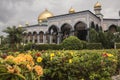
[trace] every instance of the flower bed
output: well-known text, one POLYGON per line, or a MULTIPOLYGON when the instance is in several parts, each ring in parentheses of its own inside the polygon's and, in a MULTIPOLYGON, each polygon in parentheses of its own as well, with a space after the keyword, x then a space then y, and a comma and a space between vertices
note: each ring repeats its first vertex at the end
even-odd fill
POLYGON ((36 64, 34 61, 33 57, 29 54, 24 54, 22 53, 15 56, 11 55, 6 56, 4 59, 0 58, 0 80, 39 80, 41 75, 43 74, 43 71, 41 66, 37 65, 36 64))
MULTIPOLYGON (((32 74, 36 75, 30 79, 27 80, 35 80, 33 78, 39 77, 41 76, 41 79, 42 80, 111 80, 111 76, 115 74, 116 73, 116 69, 119 68, 119 64, 117 63, 120 63, 118 54, 118 50, 79 50, 81 51, 75 50, 69 50, 63 51, 65 50, 56 51, 46 50, 48 51, 44 51, 38 52, 40 51, 36 51, 32 50, 34 51, 28 51, 26 55, 26 53, 22 54, 17 53, 19 52, 14 53, 10 53, 8 54, 12 54, 16 57, 13 58, 13 62, 16 62, 17 60, 14 61, 14 58, 16 58, 20 56, 22 56, 22 58, 19 58, 21 59, 28 55, 33 57, 32 60, 26 62, 25 63, 21 63, 20 59, 17 63, 13 63, 16 64, 21 64, 23 65, 30 64, 29 66, 27 65, 26 68, 23 68, 20 70, 25 71, 22 75, 26 78, 27 77, 31 74, 25 75, 26 70, 29 71, 33 70, 32 71, 32 74), (43 67, 44 71, 44 73, 42 77, 41 74, 42 74, 41 68, 35 69, 35 65, 38 65, 36 66, 40 65, 43 67), (34 64, 35 64, 34 66, 33 63, 34 61, 34 64), (39 71, 41 72, 36 72, 39 71)), ((6 64, 7 63, 6 60, 6 59, 10 57, 10 56, 6 58, 0 63, 3 64, 4 60, 6 64)), ((7 60, 9 63, 9 61, 12 62, 9 60, 7 60)), ((9 70, 10 69, 6 70, 9 71, 9 70)), ((29 59, 31 59, 30 57, 29 59)), ((24 62, 24 60, 22 61, 24 62)), ((14 66, 13 64, 12 66, 14 66)))

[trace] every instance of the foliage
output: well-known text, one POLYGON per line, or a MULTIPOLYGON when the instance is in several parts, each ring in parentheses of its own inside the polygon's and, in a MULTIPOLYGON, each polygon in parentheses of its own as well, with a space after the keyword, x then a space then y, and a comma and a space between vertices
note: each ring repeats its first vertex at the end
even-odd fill
MULTIPOLYGON (((17 52, 11 52, 7 53, 15 56, 12 57, 16 58, 21 55, 20 60, 15 60, 15 62, 18 61, 17 63, 18 65, 19 63, 23 65, 27 64, 20 61, 23 60, 24 60, 25 56, 22 55, 29 55, 33 56, 32 60, 30 60, 30 61, 34 61, 34 64, 38 65, 42 65, 43 69, 44 69, 44 73, 42 77, 41 76, 41 80, 111 80, 111 76, 115 74, 116 72, 116 68, 120 69, 119 68, 118 66, 117 68, 117 64, 120 63, 120 62, 118 54, 119 53, 118 50, 77 50, 69 50, 63 51, 65 50, 61 50, 51 51, 53 50, 41 51, 41 52, 33 50, 34 51, 28 51, 23 53, 27 53, 28 54, 24 54, 17 52)), ((15 69, 17 68, 15 67, 13 67, 15 63, 14 63, 10 60, 4 61, 9 58, 8 57, 4 60, 0 58, 0 64, 6 63, 10 65, 15 69)), ((22 70, 16 70, 19 71, 29 71, 29 68, 31 71, 31 68, 29 67, 17 65, 22 70)), ((26 73, 24 73, 29 75, 23 75, 23 77, 22 78, 30 77, 29 78, 28 80, 35 80, 33 79, 29 79, 32 77, 34 77, 30 75, 32 74, 26 73)), ((3 69, 8 71, 9 70, 5 67, 8 65, 0 67, 0 72, 3 69)), ((21 78, 21 77, 14 75, 14 73, 10 74, 12 75, 11 77, 15 76, 21 78)), ((23 80, 25 79, 14 79, 17 80, 23 80)), ((32 63, 32 62, 29 63, 29 60, 28 62, 29 64, 32 63)), ((2 78, 1 75, 0 78, 2 78)), ((7 79, 7 74, 6 77, 7 79)), ((1 73, 3 73, 2 71, 1 73)), ((36 73, 35 71, 34 73, 36 73)), ((4 80, 3 78, 2 80, 4 80)), ((9 56, 10 58, 10 55, 9 56)))
POLYGON ((116 49, 120 49, 120 43, 115 43, 115 47, 116 49))
POLYGON ((67 38, 61 43, 61 44, 64 49, 69 50, 69 49, 72 50, 76 50, 83 49, 83 45, 84 43, 76 37, 75 36, 71 36, 67 38))
POLYGON ((91 28, 89 32, 89 42, 94 43, 98 42, 98 34, 95 29, 91 28))
POLYGON ((103 80, 111 80, 111 76, 115 73, 117 65, 117 58, 116 54, 111 54, 115 52, 116 51, 109 50, 111 51, 106 51, 106 52, 98 50, 92 51, 88 50, 84 51, 86 50, 82 51, 47 51, 43 54, 42 55, 43 59, 41 63, 39 64, 42 64, 44 68, 44 75, 42 79, 43 80, 103 80))
POLYGON ((3 31, 4 32, 8 34, 7 39, 7 40, 10 45, 10 47, 15 48, 15 47, 18 48, 18 44, 19 46, 22 41, 23 35, 22 34, 24 30, 25 29, 18 27, 20 28, 16 28, 16 26, 12 26, 14 27, 6 27, 8 28, 3 31))
POLYGON ((102 49, 103 47, 101 43, 87 43, 86 48, 87 49, 102 49))
POLYGON ((109 48, 114 48, 114 37, 113 33, 109 32, 99 32, 98 39, 99 37, 98 41, 99 39, 99 42, 101 42, 103 46, 103 47, 108 49, 109 48))
POLYGON ((30 54, 19 54, 19 52, 18 52, 14 54, 16 55, 15 56, 9 55, 5 57, 3 58, 5 59, 0 58, 0 79, 3 80, 39 80, 40 76, 43 74, 42 67, 37 65, 36 66, 33 58, 30 54))
POLYGON ((41 50, 39 51, 44 50, 58 50, 62 49, 61 46, 62 45, 52 44, 36 44, 30 43, 24 46, 24 50, 34 50, 32 49, 37 50, 41 50))

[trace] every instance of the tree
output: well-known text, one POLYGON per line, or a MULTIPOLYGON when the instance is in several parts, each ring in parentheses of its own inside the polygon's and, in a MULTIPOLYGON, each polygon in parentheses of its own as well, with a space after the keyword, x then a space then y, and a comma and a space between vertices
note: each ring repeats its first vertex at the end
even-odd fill
POLYGON ((69 36, 68 38, 64 39, 62 43, 61 44, 64 49, 71 50, 76 50, 83 49, 83 48, 86 43, 85 41, 80 40, 75 36, 69 36))
POLYGON ((98 34, 95 29, 91 28, 89 32, 89 42, 93 43, 97 43, 98 41, 98 34))
POLYGON ((16 26, 12 26, 14 27, 7 27, 3 32, 7 33, 8 35, 7 36, 8 42, 12 48, 15 48, 16 47, 17 49, 22 41, 23 34, 22 36, 22 34, 25 30, 24 29, 20 27, 16 28, 16 26))

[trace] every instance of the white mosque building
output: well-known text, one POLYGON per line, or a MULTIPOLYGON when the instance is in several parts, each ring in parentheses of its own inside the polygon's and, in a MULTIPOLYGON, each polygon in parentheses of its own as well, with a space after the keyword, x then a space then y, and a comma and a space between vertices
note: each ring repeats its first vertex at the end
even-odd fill
POLYGON ((33 25, 25 24, 27 25, 23 27, 26 31, 24 33, 24 42, 27 43, 32 42, 30 43, 44 44, 48 44, 46 43, 53 44, 58 44, 63 41, 63 40, 69 36, 76 36, 80 39, 82 40, 86 40, 86 42, 89 38, 89 30, 92 24, 94 24, 98 29, 102 28, 103 31, 108 30, 112 30, 110 31, 115 32, 116 30, 116 26, 120 26, 120 19, 109 19, 103 18, 103 14, 101 13, 102 7, 100 3, 98 2, 94 5, 94 9, 95 13, 92 12, 88 10, 77 12, 71 7, 68 14, 64 14, 55 16, 49 11, 47 9, 41 13, 38 17, 38 24, 33 25))

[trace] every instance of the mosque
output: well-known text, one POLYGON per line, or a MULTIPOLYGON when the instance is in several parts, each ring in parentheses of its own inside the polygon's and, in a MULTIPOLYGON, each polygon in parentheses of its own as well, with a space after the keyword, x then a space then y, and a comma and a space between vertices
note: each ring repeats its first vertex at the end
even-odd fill
POLYGON ((70 36, 77 36, 79 39, 88 41, 89 39, 89 30, 93 23, 97 28, 101 29, 100 28, 104 31, 109 30, 112 32, 115 32, 116 30, 116 26, 120 26, 120 19, 109 19, 103 18, 103 14, 101 13, 102 7, 100 3, 98 2, 94 5, 94 9, 95 13, 92 12, 88 10, 77 12, 71 7, 68 14, 65 14, 54 16, 53 13, 46 9, 38 16, 38 24, 33 25, 29 25, 27 22, 26 24, 23 28, 26 30, 23 35, 24 35, 24 42, 27 43, 32 42, 30 43, 44 44, 48 44, 46 43, 53 44, 58 44, 64 40, 66 38, 70 36))

